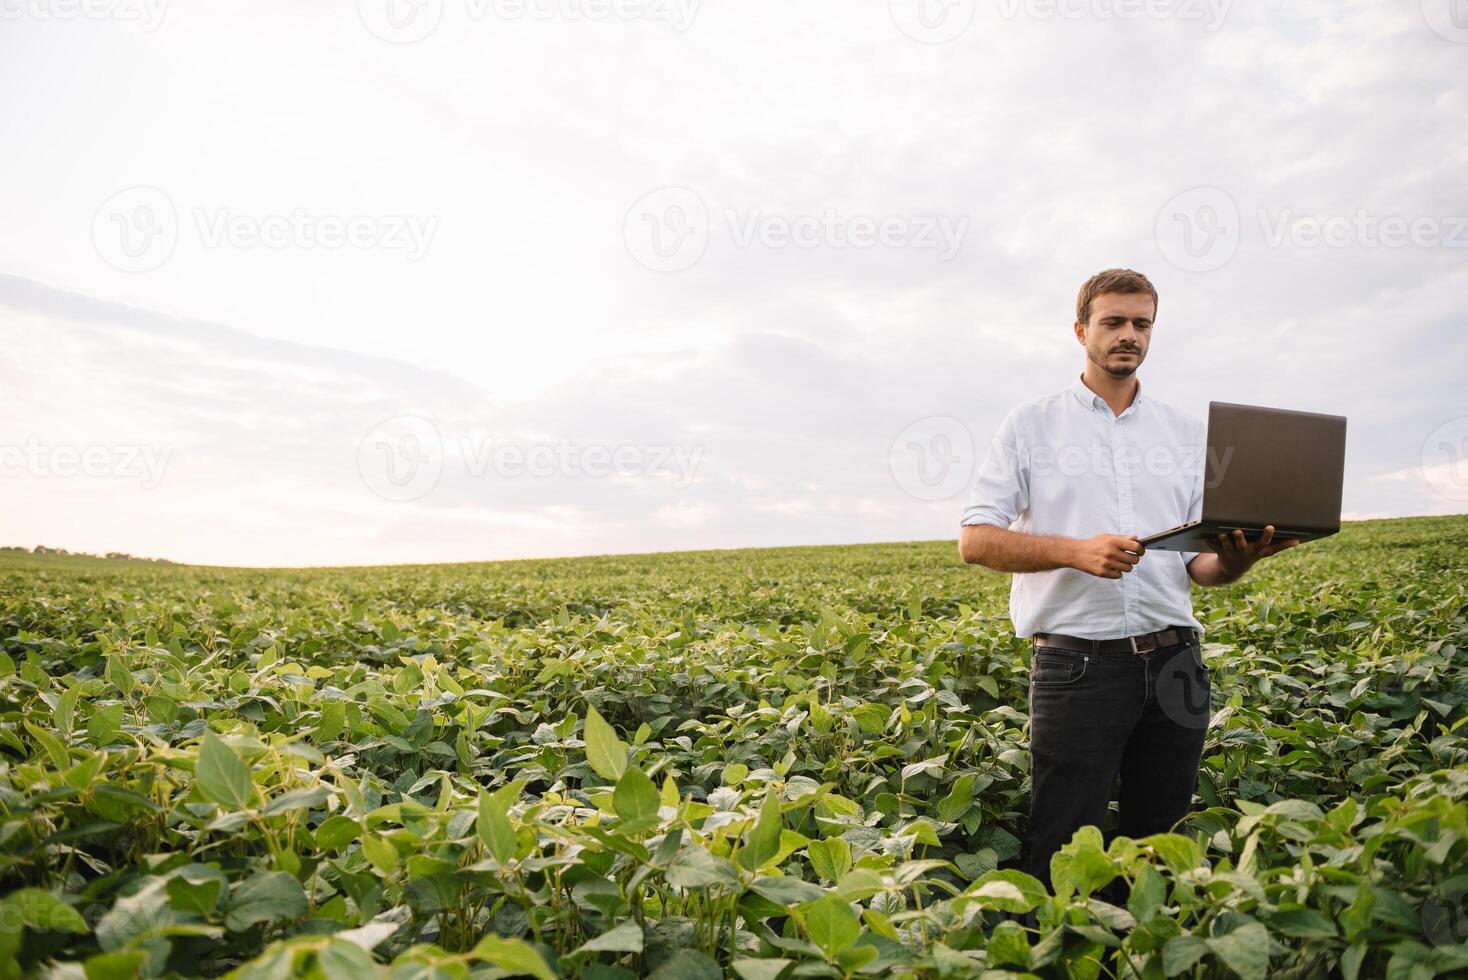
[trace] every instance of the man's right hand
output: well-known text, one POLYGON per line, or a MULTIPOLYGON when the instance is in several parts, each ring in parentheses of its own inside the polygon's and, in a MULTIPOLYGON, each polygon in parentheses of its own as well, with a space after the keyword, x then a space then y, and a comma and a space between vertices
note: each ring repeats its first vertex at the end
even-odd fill
POLYGON ((1145 552, 1144 548, 1136 537, 1121 535, 1103 534, 1075 542, 1069 566, 1092 575, 1105 578, 1118 579, 1133 569, 1145 552))

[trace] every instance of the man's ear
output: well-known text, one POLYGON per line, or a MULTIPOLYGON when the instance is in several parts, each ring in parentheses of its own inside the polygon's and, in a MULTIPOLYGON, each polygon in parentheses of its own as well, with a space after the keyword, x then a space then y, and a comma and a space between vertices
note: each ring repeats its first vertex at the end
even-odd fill
POLYGON ((1075 320, 1073 327, 1077 341, 1083 346, 1085 346, 1085 326, 1080 320, 1075 320))

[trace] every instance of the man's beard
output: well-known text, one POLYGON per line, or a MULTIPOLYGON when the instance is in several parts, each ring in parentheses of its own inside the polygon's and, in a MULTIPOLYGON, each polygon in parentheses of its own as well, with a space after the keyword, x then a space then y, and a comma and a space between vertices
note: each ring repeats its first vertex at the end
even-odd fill
POLYGON ((1135 372, 1142 362, 1143 356, 1140 352, 1132 352, 1135 359, 1131 362, 1116 366, 1108 365, 1110 354, 1102 355, 1098 357, 1093 355, 1092 360, 1104 371, 1113 377, 1120 378, 1130 377, 1135 372))

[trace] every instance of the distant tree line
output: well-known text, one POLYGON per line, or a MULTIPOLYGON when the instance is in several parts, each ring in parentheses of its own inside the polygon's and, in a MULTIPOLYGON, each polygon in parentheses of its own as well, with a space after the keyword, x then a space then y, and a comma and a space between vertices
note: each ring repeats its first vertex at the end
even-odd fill
POLYGON ((168 559, 136 556, 123 552, 109 552, 100 555, 91 553, 51 547, 42 545, 38 545, 33 548, 27 548, 23 546, 0 546, 0 553, 13 553, 43 555, 54 555, 148 562, 167 564, 176 564, 168 559))

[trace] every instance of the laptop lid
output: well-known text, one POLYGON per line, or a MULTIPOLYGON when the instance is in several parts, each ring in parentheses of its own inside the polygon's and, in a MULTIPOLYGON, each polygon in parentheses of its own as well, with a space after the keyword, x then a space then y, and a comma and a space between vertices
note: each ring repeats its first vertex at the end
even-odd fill
POLYGON ((1253 528, 1273 524, 1278 530, 1339 531, 1344 467, 1346 417, 1340 416, 1210 401, 1202 520, 1253 528))

